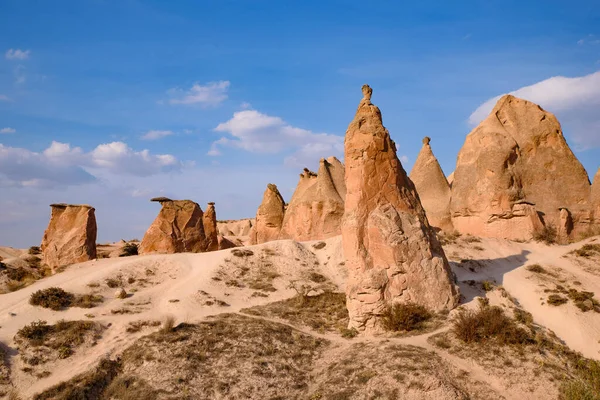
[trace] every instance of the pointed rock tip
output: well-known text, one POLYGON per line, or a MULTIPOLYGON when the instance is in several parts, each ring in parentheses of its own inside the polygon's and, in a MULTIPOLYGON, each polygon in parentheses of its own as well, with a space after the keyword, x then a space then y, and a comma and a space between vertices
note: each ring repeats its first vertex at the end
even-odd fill
POLYGON ((208 202, 208 204, 207 202, 208 206, 214 206, 215 204, 215 202, 208 202))
POLYGON ((422 141, 423 144, 425 145, 429 145, 431 140, 430 137, 426 136, 425 136, 422 141))
POLYGON ((278 191, 278 189, 276 185, 271 183, 268 183, 267 186, 268 189, 272 191, 278 191))

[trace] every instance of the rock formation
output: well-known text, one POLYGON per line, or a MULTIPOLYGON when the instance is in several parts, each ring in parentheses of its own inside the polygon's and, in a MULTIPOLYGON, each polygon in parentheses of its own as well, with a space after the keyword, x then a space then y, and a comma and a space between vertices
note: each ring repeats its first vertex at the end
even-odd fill
POLYGON ((300 179, 296 189, 285 212, 280 239, 293 239, 297 241, 320 240, 339 235, 341 231, 341 223, 344 211, 344 203, 346 190, 344 179, 344 165, 335 156, 327 159, 321 159, 317 175, 307 169, 300 175, 300 179))
POLYGON ((269 183, 264 193, 262 202, 257 211, 255 224, 252 228, 250 235, 250 244, 259 244, 278 239, 280 234, 285 212, 285 203, 276 185, 269 183))
POLYGON ((96 246, 97 228, 94 208, 88 205, 52 204, 50 221, 42 240, 41 249, 43 254, 42 263, 54 269, 58 267, 91 260, 96 258, 96 246))
POLYGON ((470 133, 458 155, 452 188, 451 210, 454 227, 461 232, 480 236, 497 237, 511 239, 529 239, 535 234, 530 230, 538 224, 530 209, 523 215, 522 205, 526 203, 539 214, 543 224, 557 228, 561 222, 560 208, 564 208, 570 213, 574 226, 569 235, 574 236, 579 230, 588 229, 590 185, 586 171, 569 148, 563 136, 560 125, 555 116, 533 103, 507 95, 499 100, 489 116, 470 133))
POLYGON ((450 185, 431 149, 429 136, 423 139, 423 146, 411 171, 409 177, 413 182, 417 191, 422 205, 426 212, 429 223, 433 226, 446 231, 453 231, 450 213, 450 204, 451 192, 450 185))
POLYGON ((600 226, 600 167, 598 170, 594 178, 591 190, 591 201, 592 211, 594 218, 594 223, 600 226))
POLYGON ((218 221, 217 224, 218 232, 225 236, 249 236, 252 228, 255 222, 254 218, 250 219, 231 220, 225 221, 218 221))
POLYGON ((206 210, 203 215, 203 226, 206 239, 206 251, 215 251, 219 249, 219 244, 217 226, 217 220, 214 202, 209 202, 206 210))
POLYGON ((221 250, 244 246, 243 245, 243 244, 239 242, 239 240, 238 239, 237 243, 230 239, 225 237, 225 236, 219 234, 218 237, 218 249, 221 250))
POLYGON ((151 201, 155 201, 160 203, 162 207, 157 217, 147 231, 142 241, 139 246, 139 254, 159 253, 202 252, 206 249, 206 239, 203 224, 203 212, 198 204, 190 200, 172 200, 165 197, 152 198, 151 201))
POLYGON ((363 96, 354 119, 349 125, 345 139, 345 177, 347 189, 342 229, 343 249, 349 274, 346 293, 350 320, 349 327, 370 332, 381 330, 381 316, 389 306, 398 303, 414 302, 433 310, 447 310, 456 306, 459 298, 458 289, 454 284, 448 262, 433 230, 429 224, 413 183, 408 177, 396 155, 396 147, 382 121, 380 110, 370 100, 372 91, 369 86, 363 85, 363 96))

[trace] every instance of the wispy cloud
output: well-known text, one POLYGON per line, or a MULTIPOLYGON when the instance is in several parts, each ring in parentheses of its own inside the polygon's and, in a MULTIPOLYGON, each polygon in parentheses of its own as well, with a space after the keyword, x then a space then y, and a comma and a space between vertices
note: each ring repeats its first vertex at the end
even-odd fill
POLYGON ((170 104, 179 105, 191 105, 196 104, 207 107, 208 106, 216 106, 220 104, 228 98, 228 94, 227 93, 230 86, 230 81, 219 81, 217 82, 210 82, 205 85, 203 85, 196 83, 187 91, 177 88, 171 89, 167 92, 170 97, 169 102, 170 104))
POLYGON ((11 60, 25 60, 29 58, 30 54, 30 50, 12 49, 7 50, 5 54, 5 58, 11 60))
POLYGON ((168 130, 151 130, 144 134, 141 138, 141 139, 146 140, 157 140, 167 136, 173 135, 174 134, 172 131, 168 130))
MULTIPOLYGON (((600 147, 600 115, 598 111, 600 104, 600 70, 589 75, 578 77, 570 77, 556 76, 510 92, 514 96, 531 101, 556 114, 560 121, 566 134, 570 135, 579 150, 600 147)), ((478 107, 469 117, 470 125, 476 125, 487 117, 502 94, 488 100, 478 107)))
POLYGON ((0 101, 8 102, 12 102, 12 99, 7 96, 8 95, 0 94, 0 101))
POLYGON ((10 127, 0 128, 0 134, 11 134, 16 132, 17 131, 13 128, 10 127))
POLYGON ((220 124, 216 127, 214 131, 228 134, 233 138, 223 137, 213 143, 207 155, 221 155, 220 148, 224 146, 235 147, 253 153, 277 153, 293 151, 293 153, 285 158, 285 165, 303 166, 320 158, 334 155, 340 157, 343 152, 343 137, 324 133, 315 133, 309 130, 293 127, 280 118, 263 114, 255 110, 244 110, 235 113, 230 120, 220 124))

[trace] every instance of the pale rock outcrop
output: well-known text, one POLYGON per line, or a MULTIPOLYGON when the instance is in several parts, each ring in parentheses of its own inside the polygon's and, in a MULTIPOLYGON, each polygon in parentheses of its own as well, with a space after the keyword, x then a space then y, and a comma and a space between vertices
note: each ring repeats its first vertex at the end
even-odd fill
POLYGON ((426 212, 429 223, 433 226, 441 229, 445 231, 453 231, 450 213, 450 204, 451 192, 450 185, 432 151, 429 137, 423 138, 423 146, 416 160, 412 170, 409 176, 414 184, 419 196, 422 205, 426 212))
POLYGON ((452 186, 452 184, 454 180, 454 170, 452 173, 448 175, 447 179, 448 183, 450 186, 451 188, 452 186))
POLYGON ((560 208, 566 208, 572 217, 574 227, 569 234, 572 238, 577 232, 589 228, 589 202, 590 184, 586 171, 570 149, 563 136, 560 125, 555 116, 533 103, 507 95, 500 99, 488 117, 468 135, 458 155, 452 188, 451 210, 454 227, 461 232, 475 235, 511 239, 531 239, 535 233, 530 230, 537 223, 531 224, 531 209, 524 218, 521 205, 523 201, 535 207, 535 211, 539 213, 544 224, 557 228, 560 223, 560 208))
POLYGON ((206 239, 206 252, 219 250, 219 243, 217 225, 217 220, 214 202, 209 202, 207 208, 203 214, 203 226, 206 239))
POLYGON ((91 260, 96 258, 96 246, 97 228, 94 208, 88 205, 52 204, 50 222, 44 234, 41 245, 42 255, 42 263, 54 269, 58 267, 91 260))
POLYGON ((594 178, 591 190, 591 206, 595 224, 600 225, 600 168, 599 168, 594 178))
POLYGON ((239 239, 233 238, 228 238, 224 236, 219 234, 218 237, 218 249, 221 250, 244 246, 242 245, 244 244, 240 242, 239 239))
POLYGON ((395 146, 382 122, 380 110, 370 100, 372 89, 364 84, 363 89, 364 98, 360 102, 354 119, 349 125, 345 139, 345 176, 347 189, 342 230, 343 249, 349 274, 346 292, 350 320, 349 327, 370 332, 381 330, 381 316, 391 304, 412 302, 423 305, 432 310, 447 310, 456 306, 459 299, 458 289, 454 284, 448 262, 433 229, 429 224, 415 188, 398 159, 395 146))
POLYGON ((250 232, 255 222, 254 218, 249 219, 232 220, 222 221, 218 221, 217 224, 218 232, 225 236, 232 236, 245 237, 250 235, 250 232))
POLYGON ((300 179, 296 189, 286 209, 280 239, 293 239, 297 241, 320 240, 339 235, 341 231, 341 223, 344 211, 344 202, 346 191, 344 179, 344 166, 336 157, 330 157, 326 159, 321 159, 319 169, 316 174, 306 169, 300 175, 300 179))
POLYGON ((196 253, 205 251, 206 247, 206 239, 203 224, 203 212, 198 204, 190 200, 173 200, 163 197, 150 199, 160 203, 162 207, 157 217, 147 231, 139 246, 138 250, 139 254, 159 253, 168 254, 172 253, 191 252, 196 253))
POLYGON ((285 212, 285 203, 276 185, 269 183, 264 193, 262 202, 258 208, 254 225, 250 233, 250 244, 259 244, 278 239, 280 234, 285 212))

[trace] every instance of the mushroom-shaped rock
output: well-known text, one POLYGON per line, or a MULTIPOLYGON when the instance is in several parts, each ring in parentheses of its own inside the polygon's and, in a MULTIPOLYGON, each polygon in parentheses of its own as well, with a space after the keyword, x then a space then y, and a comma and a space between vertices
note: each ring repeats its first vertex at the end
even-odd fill
POLYGON ((214 205, 216 204, 213 202, 209 202, 206 210, 203 215, 203 224, 206 240, 206 251, 215 251, 219 249, 216 211, 214 205))
POLYGON ((344 211, 344 202, 346 191, 344 179, 344 166, 336 157, 330 157, 326 159, 321 159, 319 169, 317 174, 306 169, 303 174, 300 174, 300 179, 296 189, 285 212, 280 238, 285 239, 293 239, 299 241, 319 240, 339 235, 341 231, 341 223, 344 211))
MULTIPOLYGON (((417 303, 433 310, 447 310, 456 306, 459 298, 458 288, 454 284, 447 259, 433 229, 429 224, 415 188, 398 159, 395 145, 383 124, 380 111, 366 95, 359 104, 354 120, 349 125, 345 139, 345 174, 346 186, 345 211, 342 228, 343 249, 349 274, 347 284, 347 304, 350 318, 349 327, 370 332, 382 330, 382 315, 387 308, 397 303, 417 303)), ((373 92, 363 87, 363 93, 373 92)))
POLYGON ((51 205, 51 215, 49 224, 44 234, 41 245, 42 255, 42 263, 54 269, 61 266, 92 260, 96 258, 96 244, 97 228, 94 208, 88 205, 73 205, 61 203, 51 205))
POLYGON ((573 220, 573 229, 570 235, 576 235, 580 230, 588 228, 589 214, 590 185, 587 173, 566 142, 559 123, 555 116, 534 103, 505 94, 497 103, 488 117, 468 135, 458 155, 452 188, 451 211, 454 227, 461 232, 480 236, 497 237, 511 239, 531 239, 535 232, 527 231, 529 223, 515 212, 514 207, 519 200, 526 199, 535 205, 536 211, 542 215, 545 224, 557 227, 561 219, 559 207, 568 207, 573 220))
POLYGON ((259 244, 278 239, 280 234, 281 228, 283 222, 285 210, 285 203, 276 185, 269 183, 264 193, 262 201, 257 211, 255 223, 250 233, 250 244, 259 244))
POLYGON ((450 213, 450 204, 451 192, 450 185, 432 151, 429 137, 423 138, 423 146, 410 173, 410 178, 413 182, 417 191, 422 205, 426 212, 429 223, 433 226, 446 231, 453 231, 450 213))
POLYGON ((158 200, 152 199, 152 201, 159 201, 162 207, 157 217, 147 231, 139 246, 138 254, 161 253, 165 254, 185 252, 203 252, 206 248, 206 241, 203 224, 203 212, 198 204, 190 200, 173 200, 165 198, 158 200))

